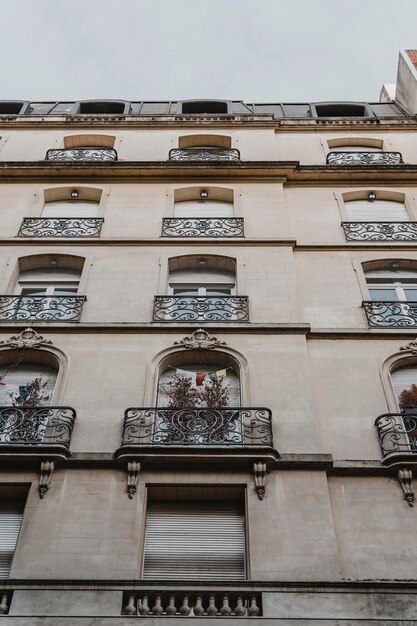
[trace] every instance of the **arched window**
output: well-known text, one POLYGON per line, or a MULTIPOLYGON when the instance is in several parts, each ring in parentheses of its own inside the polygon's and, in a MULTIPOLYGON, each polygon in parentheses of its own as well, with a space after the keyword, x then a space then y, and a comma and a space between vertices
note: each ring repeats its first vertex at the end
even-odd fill
POLYGON ((43 360, 37 363, 35 357, 29 358, 27 355, 23 357, 21 353, 15 353, 15 360, 3 365, 0 353, 0 406, 47 406, 53 404, 53 398, 57 374, 57 365, 51 365, 51 359, 45 359, 43 354, 43 360))
POLYGON ((413 268, 413 262, 404 260, 394 260, 381 262, 376 261, 365 264, 369 269, 364 272, 368 289, 370 302, 366 301, 363 303, 368 320, 369 325, 373 327, 396 328, 417 326, 417 269, 413 268))
POLYGON ((233 260, 229 258, 209 255, 191 255, 186 257, 179 257, 170 259, 169 266, 169 294, 181 296, 229 296, 236 294, 236 280, 235 265, 233 260))
POLYGON ((0 297, 0 320, 7 321, 38 320, 43 321, 68 321, 75 322, 79 321, 85 297, 78 295, 78 287, 84 262, 84 258, 67 255, 47 255, 43 254, 19 258, 19 272, 14 289, 14 295, 0 297))
POLYGON ((191 352, 178 353, 167 358, 162 366, 158 384, 157 406, 178 408, 189 407, 238 407, 241 403, 239 367, 236 361, 225 353, 204 351, 195 351, 191 352))

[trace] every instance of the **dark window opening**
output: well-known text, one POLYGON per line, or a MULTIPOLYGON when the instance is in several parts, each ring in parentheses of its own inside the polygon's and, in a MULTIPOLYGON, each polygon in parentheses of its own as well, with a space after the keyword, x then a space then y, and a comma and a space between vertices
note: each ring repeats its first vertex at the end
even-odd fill
POLYGON ((27 112, 28 107, 26 102, 21 101, 0 101, 0 114, 18 114, 27 112))
POLYGON ((318 117, 363 117, 367 115, 366 109, 364 105, 345 103, 340 104, 329 104, 315 105, 316 113, 318 117))
POLYGON ((121 102, 95 101, 97 102, 81 102, 79 110, 80 114, 125 114, 126 103, 121 102))
POLYGON ((227 102, 220 101, 194 101, 190 102, 182 102, 182 114, 223 114, 228 112, 227 102))

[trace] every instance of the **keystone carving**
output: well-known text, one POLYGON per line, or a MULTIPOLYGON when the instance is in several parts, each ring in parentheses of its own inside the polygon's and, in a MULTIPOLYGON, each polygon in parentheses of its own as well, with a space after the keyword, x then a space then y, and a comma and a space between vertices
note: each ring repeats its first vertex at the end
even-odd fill
POLYGON ((45 344, 52 344, 52 341, 45 338, 37 333, 33 328, 27 328, 18 335, 10 337, 9 339, 0 341, 0 345, 7 346, 14 349, 29 349, 38 348, 45 344))
POLYGON ((402 489, 404 495, 404 499, 410 507, 413 507, 415 498, 413 489, 412 484, 412 478, 413 478, 411 469, 403 468, 398 470, 398 480, 402 489))
POLYGON ((41 462, 41 467, 39 485, 39 495, 42 500, 49 489, 51 485, 50 484, 53 472, 54 472, 54 462, 50 461, 41 462))
POLYGON ((196 350, 197 349, 207 350, 215 348, 222 345, 226 345, 226 342, 220 340, 216 337, 210 336, 208 332, 200 328, 193 332, 191 336, 187 336, 180 340, 174 342, 174 345, 180 345, 186 349, 196 350))
POLYGON ((260 461, 254 463, 253 468, 254 473, 255 487, 259 500, 263 500, 265 494, 266 484, 266 477, 267 473, 266 464, 267 463, 260 461))
POLYGON ((136 494, 138 478, 141 467, 140 462, 131 461, 133 462, 128 462, 127 469, 128 476, 127 485, 127 491, 129 499, 133 499, 134 495, 136 494))
POLYGON ((413 355, 417 355, 417 337, 416 339, 407 344, 406 346, 400 347, 399 351, 408 351, 412 353, 413 355))

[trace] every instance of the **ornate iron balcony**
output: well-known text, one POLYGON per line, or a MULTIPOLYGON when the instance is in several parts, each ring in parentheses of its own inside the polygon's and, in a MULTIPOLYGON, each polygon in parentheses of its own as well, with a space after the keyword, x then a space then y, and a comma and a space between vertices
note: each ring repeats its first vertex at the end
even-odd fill
POLYGON ((125 414, 122 441, 122 446, 152 446, 243 447, 273 447, 271 420, 271 410, 264 408, 134 408, 126 409, 125 414))
POLYGON ((383 462, 387 464, 393 460, 397 463, 401 461, 400 457, 412 455, 416 455, 415 459, 417 462, 417 409, 410 408, 401 413, 389 413, 381 415, 375 420, 375 424, 379 438, 383 456, 383 462))
POLYGON ((158 590, 125 592, 123 598, 123 610, 121 614, 135 616, 169 616, 188 617, 192 618, 196 616, 243 617, 257 617, 262 615, 262 598, 260 593, 248 592, 240 590, 231 590, 229 587, 220 591, 176 591, 158 590))
POLYGON ((7 453, 10 447, 21 447, 34 446, 42 448, 47 447, 58 447, 69 448, 76 413, 74 409, 69 407, 55 407, 51 406, 41 407, 28 407, 0 406, 0 453, 7 453))
POLYGON ((154 300, 153 321, 162 322, 188 322, 192 321, 205 322, 245 322, 249 321, 249 305, 247 296, 155 296, 154 300))
POLYGON ((417 302, 395 301, 364 301, 363 304, 367 318, 370 327, 395 328, 404 328, 417 326, 417 302))
POLYGON ((111 148, 74 148, 72 149, 51 149, 47 151, 45 160, 54 161, 117 161, 117 151, 111 148))
POLYGON ((182 161, 240 161, 240 150, 228 148, 207 147, 205 148, 193 148, 171 149, 169 153, 169 160, 182 161))
POLYGON ((29 320, 34 321, 59 322, 79 322, 81 315, 83 305, 86 298, 85 296, 70 295, 66 296, 62 295, 51 296, 37 295, 2 295, 0 298, 0 322, 12 322, 29 320))
POLYGON ((361 166, 376 165, 395 165, 403 163, 402 154, 399 152, 368 152, 364 151, 352 152, 334 151, 328 153, 326 162, 330 165, 361 166))
POLYGON ((163 218, 162 231, 162 236, 169 237, 212 237, 216 238, 227 237, 244 237, 244 229, 243 218, 213 218, 209 217, 203 218, 191 218, 163 218))
POLYGON ((99 237, 104 219, 102 218, 51 218, 24 218, 18 233, 18 237, 60 237, 67 238, 90 237, 99 237))
POLYGON ((417 222, 341 222, 347 241, 396 241, 400 242, 405 241, 417 241, 417 222))

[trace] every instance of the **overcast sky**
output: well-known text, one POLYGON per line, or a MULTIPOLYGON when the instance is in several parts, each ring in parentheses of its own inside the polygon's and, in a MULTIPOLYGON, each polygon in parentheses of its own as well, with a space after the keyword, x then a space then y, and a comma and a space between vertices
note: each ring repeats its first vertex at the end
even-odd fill
POLYGON ((135 100, 168 100, 202 98, 240 99, 250 102, 313 101, 338 99, 353 100, 377 100, 382 82, 395 82, 399 49, 417 48, 417 0, 120 0, 0 0, 2 34, 0 40, 1 60, 0 99, 65 100, 108 98, 135 100))

